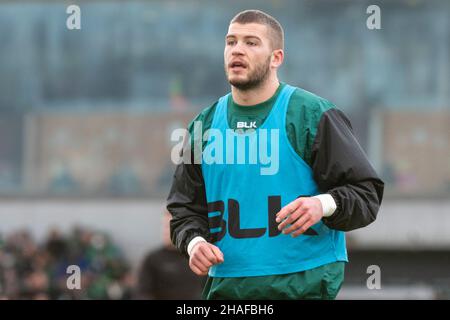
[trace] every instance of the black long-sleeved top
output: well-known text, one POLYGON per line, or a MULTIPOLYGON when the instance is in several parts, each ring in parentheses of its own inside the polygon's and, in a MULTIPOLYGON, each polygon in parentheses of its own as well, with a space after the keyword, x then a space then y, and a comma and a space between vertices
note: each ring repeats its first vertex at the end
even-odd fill
MULTIPOLYGON (((330 228, 343 231, 348 231, 364 227, 371 223, 376 219, 383 195, 384 184, 375 171, 354 135, 351 123, 344 113, 328 101, 304 90, 296 90, 290 100, 286 117, 286 131, 293 148, 313 170, 314 178, 322 193, 329 193, 335 201, 337 208, 331 216, 323 218, 323 222, 330 228)), ((167 209, 172 213, 171 228, 171 240, 183 254, 187 254, 187 246, 194 237, 201 236, 211 241, 208 223, 208 211, 201 165, 195 164, 192 154, 190 163, 183 162, 176 167, 172 186, 167 201, 167 209)), ((228 117, 230 127, 235 128, 238 121, 255 122, 257 127, 263 123, 283 85, 282 83, 272 98, 254 107, 236 105, 230 98, 228 117)), ((194 121, 201 121, 204 133, 211 125, 217 103, 203 110, 189 126, 189 132, 193 135, 194 121)))

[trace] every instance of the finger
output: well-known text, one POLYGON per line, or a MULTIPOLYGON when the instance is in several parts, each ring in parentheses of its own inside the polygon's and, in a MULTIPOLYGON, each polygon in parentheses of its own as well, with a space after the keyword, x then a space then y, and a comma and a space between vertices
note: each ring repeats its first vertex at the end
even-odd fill
POLYGON ((217 263, 216 258, 209 245, 205 246, 202 246, 200 249, 200 253, 202 253, 204 259, 211 265, 207 266, 209 267, 212 265, 217 263))
POLYGON ((288 234, 300 228, 311 219, 311 215, 304 211, 303 214, 295 223, 291 224, 291 226, 283 230, 284 235, 285 234, 288 234))
POLYGON ((194 259, 194 260, 191 261, 192 266, 196 267, 201 273, 203 273, 208 272, 209 268, 205 266, 200 262, 199 261, 194 259))
POLYGON ((206 272, 202 271, 197 267, 195 265, 191 264, 190 267, 193 272, 198 275, 201 276, 206 274, 206 272))
POLYGON ((276 222, 278 222, 278 223, 284 220, 287 216, 295 211, 302 203, 301 198, 300 198, 293 201, 287 205, 282 208, 276 215, 276 222))
POLYGON ((298 219, 304 215, 305 211, 306 210, 302 207, 299 207, 295 212, 290 215, 283 221, 279 224, 278 229, 281 230, 282 230, 288 226, 294 224, 298 219))
POLYGON ((204 250, 203 248, 194 254, 193 258, 195 262, 202 265, 206 268, 208 268, 213 264, 205 255, 202 250, 204 250))
POLYGON ((213 262, 212 262, 203 255, 199 255, 196 260, 197 263, 202 265, 203 267, 208 269, 209 268, 213 265, 213 262))
POLYGON ((281 230, 287 227, 287 226, 293 224, 300 216, 300 214, 297 210, 286 217, 278 226, 278 230, 281 230))
POLYGON ((299 205, 297 202, 297 200, 295 200, 290 203, 286 205, 275 215, 276 217, 276 222, 280 222, 282 221, 289 215, 296 210, 299 205))
POLYGON ((218 262, 216 263, 220 263, 224 262, 224 259, 223 254, 218 247, 214 246, 212 246, 210 247, 218 262))
POLYGON ((314 224, 310 221, 308 221, 308 222, 304 224, 304 225, 294 232, 292 233, 292 237, 294 237, 294 238, 302 234, 312 226, 314 224))

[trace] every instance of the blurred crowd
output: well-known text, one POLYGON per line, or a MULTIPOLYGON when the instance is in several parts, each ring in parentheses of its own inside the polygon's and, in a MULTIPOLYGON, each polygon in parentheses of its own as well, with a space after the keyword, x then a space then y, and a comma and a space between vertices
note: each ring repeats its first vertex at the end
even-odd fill
POLYGON ((44 241, 39 242, 35 241, 30 233, 24 230, 15 232, 6 236, 0 235, 0 298, 5 299, 131 299, 133 292, 133 277, 130 266, 117 245, 104 233, 83 228, 76 227, 66 236, 56 229, 50 230, 44 241), (69 289, 67 283, 73 272, 68 271, 69 265, 77 265, 81 270, 80 289, 69 289))

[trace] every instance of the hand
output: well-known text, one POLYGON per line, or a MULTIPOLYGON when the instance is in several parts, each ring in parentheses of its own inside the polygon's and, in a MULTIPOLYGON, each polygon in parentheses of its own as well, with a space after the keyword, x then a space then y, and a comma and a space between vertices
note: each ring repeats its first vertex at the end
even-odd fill
POLYGON ((220 249, 216 246, 204 241, 203 241, 196 244, 192 249, 189 261, 189 265, 192 271, 199 276, 203 276, 207 274, 211 266, 217 264, 222 263, 224 260, 223 254, 220 249))
POLYGON ((283 230, 283 234, 292 234, 292 237, 296 237, 303 233, 323 218, 323 210, 321 202, 319 199, 311 197, 301 197, 284 206, 276 215, 276 222, 279 223, 278 230, 283 230), (289 224, 290 226, 286 228, 289 224))

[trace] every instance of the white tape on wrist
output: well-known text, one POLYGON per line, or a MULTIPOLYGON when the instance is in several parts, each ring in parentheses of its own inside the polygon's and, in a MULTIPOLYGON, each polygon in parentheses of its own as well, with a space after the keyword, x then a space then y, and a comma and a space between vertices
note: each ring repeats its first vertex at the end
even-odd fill
POLYGON ((206 242, 206 241, 203 237, 199 236, 198 236, 196 237, 195 237, 190 241, 188 245, 187 250, 189 257, 191 254, 191 252, 193 248, 197 243, 202 242, 206 242))
POLYGON ((337 206, 333 198, 330 194, 319 194, 321 195, 314 196, 314 198, 318 198, 321 202, 323 210, 323 216, 326 217, 330 217, 335 211, 337 207, 337 206))

